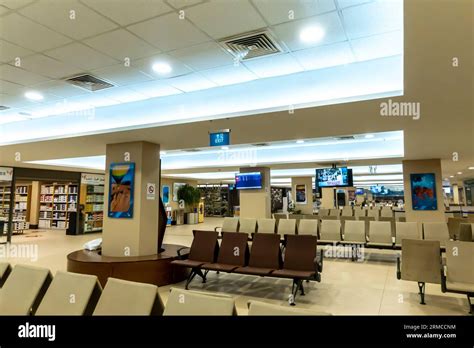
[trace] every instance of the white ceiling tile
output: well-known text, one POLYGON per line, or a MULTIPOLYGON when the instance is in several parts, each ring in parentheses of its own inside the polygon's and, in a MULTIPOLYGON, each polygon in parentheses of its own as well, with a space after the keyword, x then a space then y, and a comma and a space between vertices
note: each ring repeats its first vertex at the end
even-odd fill
POLYGON ((355 6, 370 2, 375 1, 373 0, 337 0, 340 9, 345 8, 352 6, 355 6))
POLYGON ((170 52, 170 55, 178 59, 196 70, 201 70, 208 69, 233 63, 233 57, 217 44, 212 42, 202 44, 170 52))
POLYGON ((79 67, 85 70, 92 70, 111 65, 117 64, 117 60, 108 57, 82 44, 78 43, 72 43, 72 44, 45 52, 47 55, 62 61, 68 64, 79 67))
POLYGON ((11 13, 3 17, 0 23, 0 37, 25 48, 37 51, 42 51, 63 45, 71 41, 70 39, 45 27, 15 13, 11 13))
POLYGON ((5 80, 26 86, 35 84, 49 80, 47 78, 24 70, 10 65, 2 65, 0 68, 0 79, 5 80))
POLYGON ((88 91, 70 84, 63 81, 50 81, 47 82, 31 86, 32 89, 51 94, 55 95, 62 98, 67 98, 80 95, 92 93, 88 91))
POLYGON ((132 66, 138 69, 148 75, 156 79, 164 79, 178 76, 188 74, 193 71, 181 62, 174 58, 168 55, 164 54, 159 54, 153 56, 142 59, 137 60, 132 62, 132 66), (172 69, 171 73, 163 74, 159 74, 153 71, 152 67, 154 63, 164 63, 169 65, 172 69))
POLYGON ((125 30, 120 29, 97 36, 83 41, 86 45, 90 46, 99 51, 122 61, 126 58, 133 59, 145 57, 154 54, 158 50, 154 47, 125 30))
POLYGON ((3 40, 0 40, 0 62, 6 63, 8 62, 12 62, 16 57, 22 58, 25 56, 30 55, 34 52, 10 43, 3 40))
POLYGON ((267 57, 264 57, 248 61, 244 61, 244 64, 255 74, 260 78, 265 78, 275 76, 285 75, 300 72, 304 70, 302 66, 298 62, 298 61, 289 54, 280 54, 267 57))
POLYGON ((352 63, 354 60, 353 55, 348 42, 343 42, 319 47, 302 50, 294 52, 292 53, 295 57, 306 70, 312 70, 325 68, 345 64, 352 63))
POLYGON ((39 54, 23 58, 21 62, 21 67, 26 70, 32 72, 46 76, 51 78, 58 79, 67 78, 77 74, 81 73, 81 69, 65 64, 58 60, 39 54))
POLYGON ((193 5, 204 2, 202 1, 204 0, 168 0, 168 3, 176 9, 180 9, 184 7, 193 5))
POLYGON ((272 25, 308 17, 336 10, 335 4, 333 0, 252 0, 255 5, 259 10, 265 19, 272 25))
POLYGON ((128 86, 131 89, 142 94, 147 96, 151 98, 154 97, 160 97, 182 93, 182 92, 164 82, 165 81, 159 80, 161 81, 154 81, 146 82, 128 86))
POLYGON ((96 97, 106 97, 104 98, 115 100, 121 103, 123 103, 148 99, 148 97, 140 93, 125 87, 115 87, 113 88, 105 89, 95 92, 96 97))
POLYGON ((190 8, 185 11, 186 15, 192 22, 211 36, 216 39, 224 38, 224 37, 238 34, 261 28, 266 27, 266 24, 259 14, 251 5, 248 0, 229 0, 225 1, 219 0, 212 0, 212 1, 196 6, 190 8))
POLYGON ((362 61, 396 55, 403 53, 403 33, 400 31, 393 32, 364 38, 353 40, 351 42, 357 60, 362 61))
POLYGON ((172 13, 127 27, 127 29, 164 51, 168 51, 190 46, 204 42, 209 41, 208 37, 193 26, 190 22, 185 19, 180 19, 178 13, 172 13))
POLYGON ((132 67, 128 67, 123 64, 116 65, 92 71, 92 75, 108 81, 115 85, 119 85, 124 86, 152 80, 153 79, 149 76, 132 67))
POLYGON ((170 85, 180 90, 185 92, 189 92, 211 88, 216 87, 216 84, 196 73, 193 73, 188 75, 178 77, 167 80, 170 85))
MULTIPOLYGON (((5 94, 11 95, 20 94, 24 91, 24 86, 22 85, 3 80, 0 79, 0 93, 5 94)), ((1 74, 0 77, 1 79, 1 74)))
POLYGON ((122 25, 126 25, 151 18, 174 10, 166 4, 163 0, 132 0, 134 1, 126 0, 82 0, 83 3, 93 8, 105 16, 113 20, 122 25))
POLYGON ((19 11, 23 15, 58 32, 78 40, 95 35, 114 29, 117 25, 81 4, 76 0, 63 0, 59 1, 53 0, 41 0, 19 11))
POLYGON ((358 38, 382 33, 390 31, 399 30, 403 29, 403 0, 392 0, 390 1, 386 1, 374 2, 359 6, 350 7, 342 11, 343 20, 345 24, 346 31, 350 39, 358 38))
POLYGON ((29 106, 32 104, 22 95, 24 94, 12 95, 4 94, 0 94, 0 105, 7 106, 11 108, 17 108, 25 106, 29 106))
POLYGON ((118 101, 110 98, 108 98, 102 95, 97 94, 97 92, 94 92, 89 94, 68 98, 66 101, 72 105, 80 104, 84 104, 93 107, 101 107, 106 106, 115 105, 119 103, 118 101))
POLYGON ((0 5, 6 6, 7 7, 11 9, 16 9, 24 6, 29 4, 33 2, 35 0, 0 0, 0 5))
POLYGON ((0 15, 7 13, 9 11, 11 10, 3 6, 0 6, 0 15))
POLYGON ((29 118, 18 114, 18 112, 15 108, 14 110, 6 110, 0 113, 0 124, 3 124, 13 122, 29 120, 27 119, 29 118))
POLYGON ((301 20, 284 23, 273 27, 277 37, 283 41, 291 50, 296 50, 344 41, 346 40, 345 33, 337 12, 332 12, 330 13, 316 16, 301 20), (311 43, 302 42, 299 37, 301 31, 307 28, 311 28, 312 27, 320 27, 324 32, 324 36, 319 42, 311 43))
POLYGON ((203 76, 207 78, 213 82, 221 86, 234 84, 241 83, 257 79, 257 76, 256 76, 242 65, 233 65, 206 70, 200 72, 203 76))

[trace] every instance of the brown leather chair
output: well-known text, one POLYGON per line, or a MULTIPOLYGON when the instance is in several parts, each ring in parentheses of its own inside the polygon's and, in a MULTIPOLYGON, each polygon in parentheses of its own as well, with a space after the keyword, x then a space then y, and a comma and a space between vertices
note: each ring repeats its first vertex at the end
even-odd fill
POLYGON ((304 296, 303 280, 315 280, 319 282, 321 279, 319 271, 322 271, 322 257, 319 265, 316 259, 317 237, 309 235, 286 235, 286 244, 284 264, 282 269, 272 272, 271 276, 282 278, 289 278, 293 279, 292 292, 292 296, 290 299, 290 304, 295 305, 294 300, 299 289, 304 296))
POLYGON ((473 239, 473 235, 472 230, 473 224, 463 223, 461 223, 460 226, 458 238, 459 241, 466 241, 470 242, 474 241, 473 239))
POLYGON ((222 240, 217 261, 216 263, 207 263, 201 266, 202 269, 226 272, 231 272, 240 267, 246 266, 249 255, 249 251, 246 234, 234 232, 223 232, 222 240))
MULTIPOLYGON (((178 260, 172 261, 172 264, 179 266, 191 268, 191 271, 188 277, 185 288, 188 289, 188 285, 196 275, 199 275, 205 284, 207 272, 203 274, 201 270, 201 266, 207 263, 213 263, 216 261, 219 249, 218 238, 218 232, 214 231, 193 231, 194 237, 190 250, 189 257, 188 259, 178 260)), ((180 251, 186 248, 178 249, 178 255, 180 255, 180 251)))
POLYGON ((282 261, 280 245, 280 236, 277 234, 272 234, 258 233, 254 235, 248 266, 235 269, 235 273, 247 274, 251 275, 264 276, 270 275, 273 271, 281 268, 282 261))

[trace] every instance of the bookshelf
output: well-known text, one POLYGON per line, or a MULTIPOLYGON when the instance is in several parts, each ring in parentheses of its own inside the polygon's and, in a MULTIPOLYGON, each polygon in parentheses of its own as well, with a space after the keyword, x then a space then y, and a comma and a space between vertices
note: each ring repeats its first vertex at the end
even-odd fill
POLYGON ((11 204, 11 186, 9 185, 0 185, 0 221, 4 221, 5 223, 3 232, 7 233, 9 217, 9 215, 11 204))
POLYGON ((85 217, 84 222, 84 233, 93 232, 98 232, 102 231, 103 222, 104 200, 104 185, 85 185, 86 187, 85 193, 86 192, 84 208, 84 213, 85 217))
POLYGON ((38 227, 48 229, 67 229, 69 224, 69 217, 71 212, 76 212, 78 199, 78 184, 73 184, 54 183, 52 184, 45 184, 41 185, 40 196, 40 205, 39 222, 38 227))
POLYGON ((30 192, 31 186, 23 184, 16 184, 15 187, 15 199, 13 208, 12 229, 12 234, 23 233, 24 229, 29 229, 29 220, 30 198, 30 192))

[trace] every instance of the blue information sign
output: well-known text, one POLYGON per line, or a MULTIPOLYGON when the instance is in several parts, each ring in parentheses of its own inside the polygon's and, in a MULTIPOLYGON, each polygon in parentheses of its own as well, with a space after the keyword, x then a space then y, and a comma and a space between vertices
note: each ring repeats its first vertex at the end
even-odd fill
POLYGON ((230 145, 230 132, 217 132, 213 133, 210 133, 210 146, 226 146, 230 145))

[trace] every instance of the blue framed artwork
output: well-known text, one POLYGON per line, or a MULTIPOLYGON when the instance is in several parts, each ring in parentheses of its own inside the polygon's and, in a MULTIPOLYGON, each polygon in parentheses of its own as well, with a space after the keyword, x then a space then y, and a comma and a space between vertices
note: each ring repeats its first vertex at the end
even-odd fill
POLYGON ((112 163, 110 167, 109 202, 108 207, 108 217, 115 218, 133 218, 134 192, 134 185, 135 163, 112 163))
POLYGON ((437 210, 437 201, 436 188, 435 173, 424 173, 422 174, 411 174, 410 177, 411 184, 412 206, 413 210, 417 210, 428 211, 437 210))
POLYGON ((165 204, 169 203, 169 199, 170 187, 166 185, 163 185, 162 188, 162 198, 163 204, 165 204))

